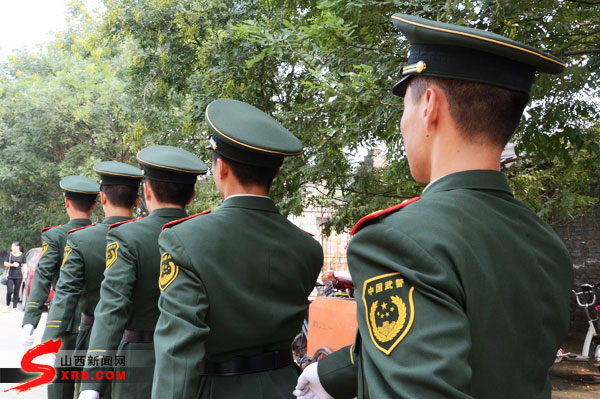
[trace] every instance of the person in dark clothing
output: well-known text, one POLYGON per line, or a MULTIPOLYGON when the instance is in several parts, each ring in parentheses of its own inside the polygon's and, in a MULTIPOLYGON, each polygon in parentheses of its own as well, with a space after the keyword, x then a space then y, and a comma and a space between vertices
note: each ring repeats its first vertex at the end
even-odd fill
POLYGON ((12 295, 13 308, 16 308, 19 301, 20 288, 22 282, 27 276, 26 256, 23 252, 23 248, 19 241, 14 241, 11 246, 11 251, 7 254, 3 265, 8 268, 6 306, 3 310, 3 312, 10 312, 11 310, 10 305, 11 297, 12 295))

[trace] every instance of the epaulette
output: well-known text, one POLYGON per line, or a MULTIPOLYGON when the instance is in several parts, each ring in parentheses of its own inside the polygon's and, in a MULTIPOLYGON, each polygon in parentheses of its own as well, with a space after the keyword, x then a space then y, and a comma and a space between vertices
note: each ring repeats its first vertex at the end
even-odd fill
POLYGON ((141 219, 144 217, 139 217, 137 218, 128 220, 115 223, 111 224, 108 229, 109 231, 114 228, 127 223, 133 222, 137 220, 141 219))
POLYGON ((311 236, 312 237, 316 236, 315 235, 305 230, 301 229, 303 231, 307 234, 311 236))
POLYGON ((53 228, 59 227, 63 226, 61 225, 63 224, 59 225, 48 227, 42 229, 41 232, 42 233, 53 228))
POLYGON ((67 235, 68 235, 76 231, 88 228, 89 227, 95 226, 97 224, 92 224, 88 225, 81 227, 69 230, 67 233, 67 235))
POLYGON ((163 226, 161 231, 162 231, 166 228, 169 228, 184 221, 203 215, 207 214, 211 212, 211 210, 206 210, 206 211, 183 218, 172 221, 167 223, 163 226))
POLYGON ((401 203, 386 209, 377 211, 367 215, 359 220, 351 230, 350 235, 354 235, 361 229, 371 223, 376 219, 382 216, 389 214, 398 210, 408 205, 421 199, 421 197, 414 197, 401 203))

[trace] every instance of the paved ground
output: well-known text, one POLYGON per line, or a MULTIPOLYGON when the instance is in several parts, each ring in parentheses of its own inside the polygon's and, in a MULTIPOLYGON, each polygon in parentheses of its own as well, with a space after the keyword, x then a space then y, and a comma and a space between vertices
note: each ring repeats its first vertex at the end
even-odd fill
MULTIPOLYGON (((596 399, 600 398, 600 372, 595 368, 586 362, 581 362, 565 361, 555 365, 550 369, 550 374, 553 386, 553 399, 596 399)), ((571 338, 562 346, 564 350, 574 353, 581 352, 581 346, 583 342, 583 338, 571 338)))
MULTIPOLYGON (((21 344, 21 325, 23 317, 20 304, 16 310, 13 309, 11 313, 0 313, 0 368, 19 368, 21 359, 23 355, 29 348, 25 347, 21 344)), ((18 395, 14 391, 8 392, 3 392, 16 384, 10 384, 2 383, 0 386, 0 399, 47 399, 46 387, 38 387, 18 395)), ((33 344, 39 344, 43 333, 43 327, 46 323, 46 312, 44 312, 39 324, 40 328, 35 330, 34 335, 36 340, 33 344)), ((4 306, 6 298, 6 286, 0 285, 0 304, 4 306)))

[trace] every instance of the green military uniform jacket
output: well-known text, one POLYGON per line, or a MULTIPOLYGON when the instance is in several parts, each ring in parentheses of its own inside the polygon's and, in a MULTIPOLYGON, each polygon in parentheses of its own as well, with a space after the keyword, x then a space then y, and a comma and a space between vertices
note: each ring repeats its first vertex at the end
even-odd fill
POLYGON ((258 196, 234 196, 226 199, 217 211, 192 218, 179 224, 165 228, 158 241, 163 255, 160 284, 163 290, 159 302, 161 314, 155 333, 156 361, 152 397, 156 399, 177 398, 290 398, 299 375, 294 364, 274 370, 233 376, 200 376, 198 366, 205 359, 215 362, 227 361, 235 356, 251 356, 275 350, 291 350, 291 342, 300 330, 308 304, 307 298, 314 286, 323 261, 322 248, 318 242, 282 216, 270 198, 258 196))
POLYGON ((324 388, 336 398, 353 397, 357 392, 348 392, 336 377, 336 369, 347 375, 352 363, 358 374, 358 398, 477 398, 494 399, 517 398, 551 398, 548 370, 569 328, 569 307, 572 282, 572 266, 567 249, 550 227, 525 205, 512 196, 507 180, 502 173, 489 170, 474 170, 448 175, 432 183, 424 192, 421 199, 393 213, 369 220, 354 236, 348 247, 348 263, 356 288, 358 327, 360 332, 358 357, 351 358, 347 349, 319 362, 318 370, 324 388))
MULTIPOLYGON (((107 356, 113 359, 117 348, 119 356, 125 356, 125 367, 115 367, 116 371, 126 371, 124 382, 117 382, 112 385, 112 398, 150 397, 154 359, 154 345, 150 343, 132 343, 121 339, 125 329, 134 331, 150 333, 154 331, 159 314, 157 303, 160 292, 157 283, 159 275, 160 257, 158 238, 163 225, 169 222, 186 216, 185 210, 178 208, 162 208, 153 211, 146 217, 111 227, 107 236, 106 259, 106 268, 100 291, 100 300, 95 310, 95 318, 89 345, 88 356, 107 356)), ((103 393, 108 380, 104 379, 82 382, 80 390, 93 390, 103 393)), ((91 376, 104 369, 86 364, 85 368, 91 376)))
MULTIPOLYGON (((91 224, 90 219, 73 219, 64 225, 54 227, 42 231, 42 254, 36 268, 33 284, 25 309, 23 324, 31 324, 35 327, 37 327, 46 300, 50 291, 51 285, 56 288, 59 277, 60 267, 63 262, 64 247, 66 243, 67 233, 69 230, 85 226, 91 224)), ((77 315, 76 320, 64 328, 71 333, 76 333, 80 321, 77 315)))
MULTIPOLYGON (((41 342, 57 338, 64 332, 66 327, 74 324, 74 319, 78 317, 77 311, 78 305, 82 312, 92 317, 100 297, 100 286, 103 279, 106 266, 106 238, 110 224, 126 221, 129 217, 114 216, 105 218, 102 223, 85 227, 68 233, 64 260, 60 272, 60 278, 55 291, 55 295, 48 316, 48 324, 41 342)), ((82 324, 77 339, 75 350, 87 350, 89 339, 90 326, 82 324)))

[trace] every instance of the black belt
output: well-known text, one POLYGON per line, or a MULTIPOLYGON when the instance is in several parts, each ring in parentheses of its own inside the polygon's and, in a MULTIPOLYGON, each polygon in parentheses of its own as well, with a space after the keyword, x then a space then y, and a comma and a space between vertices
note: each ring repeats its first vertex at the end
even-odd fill
POLYGON ((230 376, 268 371, 278 369, 287 366, 293 362, 291 350, 279 350, 249 357, 235 357, 227 361, 218 363, 207 360, 202 361, 198 368, 200 375, 221 376, 230 376))
POLYGON ((81 324, 92 326, 94 322, 94 316, 92 316, 88 315, 83 312, 81 312, 81 324))
POLYGON ((123 339, 129 342, 136 343, 153 343, 153 339, 154 331, 135 331, 126 329, 123 335, 123 339))

